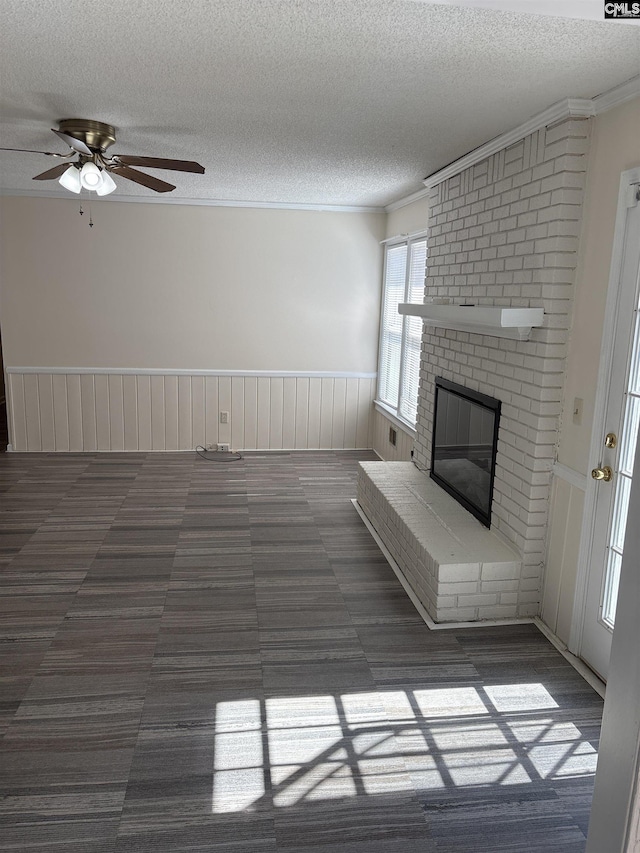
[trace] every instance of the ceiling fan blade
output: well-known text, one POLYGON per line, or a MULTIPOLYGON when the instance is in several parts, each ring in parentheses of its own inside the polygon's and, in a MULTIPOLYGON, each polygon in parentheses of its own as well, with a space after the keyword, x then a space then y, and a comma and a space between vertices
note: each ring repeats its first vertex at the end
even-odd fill
POLYGON ((175 186, 125 165, 108 166, 108 171, 154 190, 159 193, 169 192, 175 189, 175 186))
POLYGON ((89 156, 93 156, 93 153, 89 147, 82 141, 68 134, 52 128, 52 131, 57 135, 69 146, 77 152, 89 156))
POLYGON ((0 147, 0 150, 9 151, 28 153, 34 153, 57 157, 66 157, 73 156, 72 153, 68 154, 61 154, 56 152, 52 152, 29 149, 10 148, 6 147, 0 147))
POLYGON ((56 165, 56 166, 34 177, 33 180, 53 180, 60 177, 71 165, 67 162, 56 165))
POLYGON ((139 156, 117 155, 116 159, 122 164, 130 166, 141 166, 149 168, 164 169, 204 174, 205 170, 203 166, 194 161, 168 159, 139 156))

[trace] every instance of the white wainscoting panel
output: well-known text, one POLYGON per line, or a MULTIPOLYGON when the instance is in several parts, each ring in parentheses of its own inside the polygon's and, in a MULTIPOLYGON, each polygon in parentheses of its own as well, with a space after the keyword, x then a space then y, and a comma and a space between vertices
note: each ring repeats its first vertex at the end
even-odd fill
MULTIPOLYGON (((584 510, 585 492, 581 485, 574 483, 572 475, 566 477, 554 476, 552 483, 549 516, 549 523, 541 613, 542 620, 566 645, 569 641, 573 612, 577 568, 579 559, 580 539, 584 510)), ((554 466, 554 474, 558 473, 554 466)))
POLYGON ((175 372, 82 370, 8 368, 8 398, 12 447, 16 451, 116 451, 189 450, 198 445, 209 446, 228 442, 234 450, 361 449, 373 447, 375 376, 370 374, 236 373, 175 372), (228 423, 220 423, 220 412, 228 412, 228 423))

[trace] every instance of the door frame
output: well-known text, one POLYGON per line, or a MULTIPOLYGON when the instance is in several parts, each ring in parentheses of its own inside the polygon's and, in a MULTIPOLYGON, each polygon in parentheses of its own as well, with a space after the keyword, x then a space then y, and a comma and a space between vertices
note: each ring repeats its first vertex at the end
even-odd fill
MULTIPOLYGON (((621 172, 613 241, 609 280, 607 292, 600 358, 589 455, 589 466, 600 458, 606 420, 606 404, 613 359, 614 335, 619 309, 624 242, 627 220, 627 211, 630 207, 631 193, 636 191, 635 185, 640 184, 640 166, 621 172)), ((582 640, 586 617, 587 588, 589 569, 589 559, 593 543, 593 529, 596 510, 597 482, 588 477, 588 471, 581 531, 575 589, 568 649, 579 658, 582 648, 582 640)))

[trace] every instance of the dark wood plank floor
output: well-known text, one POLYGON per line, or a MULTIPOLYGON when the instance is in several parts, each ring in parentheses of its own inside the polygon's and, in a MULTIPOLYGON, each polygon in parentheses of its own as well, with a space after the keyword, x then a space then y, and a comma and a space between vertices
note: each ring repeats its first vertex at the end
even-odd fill
POLYGON ((67 853, 494 853, 578 853, 584 850, 602 701, 532 625, 430 632, 423 624, 354 509, 356 461, 371 454, 325 453, 250 455, 239 463, 210 463, 193 454, 5 455, 0 458, 0 737, 0 851, 67 853))

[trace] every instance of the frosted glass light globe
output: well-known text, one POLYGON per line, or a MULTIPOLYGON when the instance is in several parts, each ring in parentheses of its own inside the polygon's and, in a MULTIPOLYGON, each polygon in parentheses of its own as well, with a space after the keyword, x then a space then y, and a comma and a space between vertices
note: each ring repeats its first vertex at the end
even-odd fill
POLYGON ((85 188, 89 190, 96 190, 98 186, 100 186, 102 180, 101 171, 93 162, 89 161, 84 164, 80 173, 82 185, 85 188))
POLYGON ((117 185, 113 180, 110 175, 106 170, 101 173, 101 181, 100 185, 96 188, 96 192, 98 196, 102 196, 107 195, 114 191, 117 185))
POLYGON ((68 190, 77 194, 81 192, 82 185, 80 172, 75 165, 70 165, 66 171, 62 175, 59 179, 59 184, 68 190))

